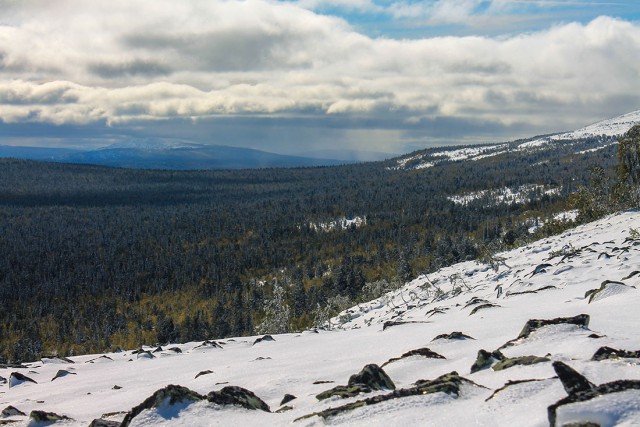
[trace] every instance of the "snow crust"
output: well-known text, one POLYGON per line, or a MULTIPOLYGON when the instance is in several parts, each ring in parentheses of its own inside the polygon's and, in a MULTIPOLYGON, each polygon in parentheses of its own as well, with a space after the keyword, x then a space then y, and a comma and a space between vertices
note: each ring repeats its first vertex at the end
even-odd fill
MULTIPOLYGON (((11 405, 28 414, 33 410, 51 411, 74 419, 54 424, 62 426, 86 426, 95 418, 121 421, 129 410, 168 384, 178 384, 202 394, 230 385, 248 388, 276 411, 285 392, 297 396, 290 411, 278 413, 219 406, 204 401, 145 410, 132 421, 134 426, 321 426, 325 425, 366 426, 420 425, 425 426, 548 426, 547 407, 567 396, 549 361, 497 371, 490 369, 469 373, 479 349, 491 351, 516 338, 527 320, 572 316, 584 313, 592 316, 588 329, 564 324, 544 327, 501 351, 508 357, 535 355, 565 362, 596 385, 621 379, 640 379, 640 359, 589 360, 601 346, 640 351, 640 290, 640 274, 631 274, 640 269, 640 241, 631 240, 630 229, 640 229, 640 212, 620 213, 497 256, 496 267, 467 261, 418 278, 374 301, 357 305, 332 320, 330 330, 274 335, 275 341, 264 341, 254 345, 255 336, 218 340, 223 348, 210 351, 197 350, 198 342, 166 346, 151 359, 139 359, 130 351, 100 355, 75 356, 64 368, 74 373, 51 381, 61 364, 48 361, 31 363, 24 369, 0 368, 0 376, 7 378, 16 370, 38 382, 0 386, 0 410, 11 405), (401 398, 358 408, 327 419, 316 416, 293 422, 300 417, 387 391, 379 391, 353 398, 318 401, 314 395, 347 381, 366 364, 378 364, 425 346, 447 359, 432 359, 416 356, 387 364, 384 369, 399 388, 409 387, 419 379, 432 379, 454 370, 480 386, 464 386, 458 396, 441 393, 401 398), (612 292, 590 303, 584 293, 600 287, 605 279, 626 284, 625 293, 612 292), (434 339, 437 335, 460 331, 474 339, 434 339), (479 305, 471 299, 478 298, 495 306, 470 313, 479 305), (514 380, 536 380, 512 385, 492 396, 495 390, 514 380), (182 354, 167 350, 173 346, 181 348, 182 354), (204 369, 214 373, 194 378, 204 369)), ((590 401, 559 407, 558 424, 592 419, 604 425, 640 425, 640 389, 601 396, 590 401)), ((28 417, 12 416, 16 426, 29 425, 28 417)))

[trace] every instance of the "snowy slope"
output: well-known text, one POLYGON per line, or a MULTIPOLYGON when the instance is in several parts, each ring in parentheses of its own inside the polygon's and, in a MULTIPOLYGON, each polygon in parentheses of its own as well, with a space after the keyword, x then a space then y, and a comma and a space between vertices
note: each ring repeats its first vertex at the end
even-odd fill
MULTIPOLYGON (((128 411, 165 386, 176 383, 203 395, 231 384, 249 389, 276 411, 286 392, 298 397, 287 404, 293 409, 278 414, 202 401, 171 404, 166 397, 158 408, 146 409, 132 419, 131 426, 217 426, 285 425, 304 426, 328 425, 371 426, 416 425, 427 426, 548 426, 547 407, 568 396, 551 363, 562 361, 585 376, 595 386, 621 379, 640 380, 640 354, 609 360, 591 361, 593 354, 602 346, 632 351, 640 350, 640 274, 632 274, 640 269, 640 241, 631 229, 640 229, 640 213, 628 211, 503 254, 497 269, 473 262, 462 263, 416 279, 399 290, 371 302, 353 308, 332 320, 333 330, 274 336, 275 341, 254 342, 255 337, 220 340, 221 348, 210 346, 195 348, 200 342, 164 347, 151 358, 129 352, 72 357, 73 365, 57 359, 34 363, 22 369, 10 368, 0 369, 0 376, 9 379, 12 372, 19 372, 36 381, 0 385, 0 410, 12 406, 28 415, 0 416, 0 422, 14 420, 14 425, 28 425, 31 410, 49 411, 72 418, 54 425, 86 426, 96 418, 120 422, 128 411), (344 399, 335 396, 319 402, 315 395, 338 385, 346 385, 349 377, 371 362, 380 365, 409 351, 426 347, 444 357, 435 359, 415 355, 386 364, 383 368, 398 389, 409 390, 417 380, 431 380, 455 370, 465 379, 456 393, 435 392, 395 398, 345 411, 326 418, 316 415, 296 421, 300 417, 374 396, 386 396, 392 392, 381 390, 344 399), (501 349, 505 357, 546 356, 550 361, 500 370, 489 368, 470 373, 479 350, 494 351, 518 336, 528 319, 549 319, 589 314, 588 328, 562 323, 543 327, 501 349), (433 339, 458 330, 474 339, 433 339), (585 292, 599 288, 605 280, 620 282, 606 284, 601 292, 586 298, 585 292), (492 394, 511 380, 536 380, 518 383, 492 394), (71 373, 51 381, 61 368, 71 373), (196 378, 197 373, 208 370, 213 372, 196 378), (170 347, 179 347, 183 353, 171 352, 170 347), (485 304, 492 307, 472 311, 485 304)), ((640 425, 640 389, 629 389, 558 407, 557 425, 575 421, 593 420, 603 425, 640 425)))

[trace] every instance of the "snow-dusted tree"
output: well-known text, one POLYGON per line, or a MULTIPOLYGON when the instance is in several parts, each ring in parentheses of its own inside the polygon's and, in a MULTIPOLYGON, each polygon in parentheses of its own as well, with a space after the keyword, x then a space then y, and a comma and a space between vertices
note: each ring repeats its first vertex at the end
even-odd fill
POLYGON ((640 206, 640 125, 636 125, 629 130, 619 141, 618 156, 620 163, 620 177, 624 190, 625 194, 634 207, 640 206))
POLYGON ((257 331, 261 334, 276 334, 289 332, 290 328, 290 308, 286 301, 285 288, 277 283, 275 283, 272 298, 266 301, 265 302, 265 320, 258 326, 257 331))

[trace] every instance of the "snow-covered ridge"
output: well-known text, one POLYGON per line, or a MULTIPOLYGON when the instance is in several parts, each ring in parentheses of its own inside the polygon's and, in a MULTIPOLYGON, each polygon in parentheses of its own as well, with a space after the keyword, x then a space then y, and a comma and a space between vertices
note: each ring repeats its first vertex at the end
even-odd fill
POLYGON ((637 309, 640 304, 640 212, 621 213, 488 259, 489 263, 464 262, 418 278, 376 300, 355 306, 332 320, 332 329, 280 335, 260 340, 250 337, 142 348, 143 352, 126 352, 48 359, 19 368, 0 367, 0 409, 9 414, 0 420, 28 426, 32 411, 52 412, 70 418, 54 424, 62 426, 86 426, 97 417, 116 425, 126 417, 131 426, 291 425, 307 427, 329 425, 368 426, 411 425, 547 426, 553 413, 556 425, 590 421, 606 427, 640 425, 640 334, 637 309), (380 365, 392 383, 352 383, 350 387, 332 390, 369 364, 380 365), (334 396, 320 401, 316 396, 331 390, 351 397, 334 396), (243 387, 256 394, 233 398, 238 389, 229 386, 243 387), (160 389, 147 407, 131 410, 160 389), (578 378, 570 388, 556 376, 578 378), (271 410, 247 410, 242 404, 262 407, 260 401, 271 410), (576 395, 576 388, 585 401, 571 401, 576 395), (564 400, 567 404, 548 410, 553 405, 564 400), (166 387, 176 383, 184 388, 166 387))
POLYGON ((312 230, 317 231, 327 232, 335 230, 344 230, 348 229, 352 227, 358 228, 362 226, 366 225, 367 221, 365 217, 356 216, 352 218, 342 217, 338 219, 332 221, 321 223, 323 222, 309 222, 308 225, 312 230))
POLYGON ((525 203, 533 199, 532 194, 547 195, 556 195, 560 192, 561 188, 532 184, 526 184, 513 189, 508 187, 494 190, 483 190, 475 192, 460 194, 447 197, 450 200, 459 205, 468 205, 474 201, 485 198, 489 200, 490 205, 502 204, 525 203))

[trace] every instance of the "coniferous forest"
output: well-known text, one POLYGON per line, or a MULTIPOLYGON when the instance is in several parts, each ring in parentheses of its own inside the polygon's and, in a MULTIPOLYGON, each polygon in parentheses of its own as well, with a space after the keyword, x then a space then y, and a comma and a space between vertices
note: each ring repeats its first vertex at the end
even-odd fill
POLYGON ((51 354, 67 355, 135 347, 146 344, 208 339, 308 328, 321 323, 342 308, 373 297, 413 277, 459 261, 476 259, 490 250, 510 247, 545 233, 556 232, 561 225, 549 220, 555 212, 569 209, 568 196, 589 180, 591 166, 598 165, 609 171, 616 162, 616 147, 578 155, 576 145, 558 144, 551 150, 515 151, 474 161, 450 161, 420 170, 394 170, 395 161, 329 167, 223 171, 175 171, 139 170, 0 159, 0 363, 18 363, 51 354), (481 197, 461 205, 448 197, 487 189, 516 188, 529 183, 559 189, 553 194, 531 192, 525 202, 495 203, 481 197), (335 225, 341 219, 360 219, 359 224, 335 225), (534 232, 530 228, 536 221, 547 221, 534 232), (274 306, 279 306, 279 319, 272 319, 274 306))

